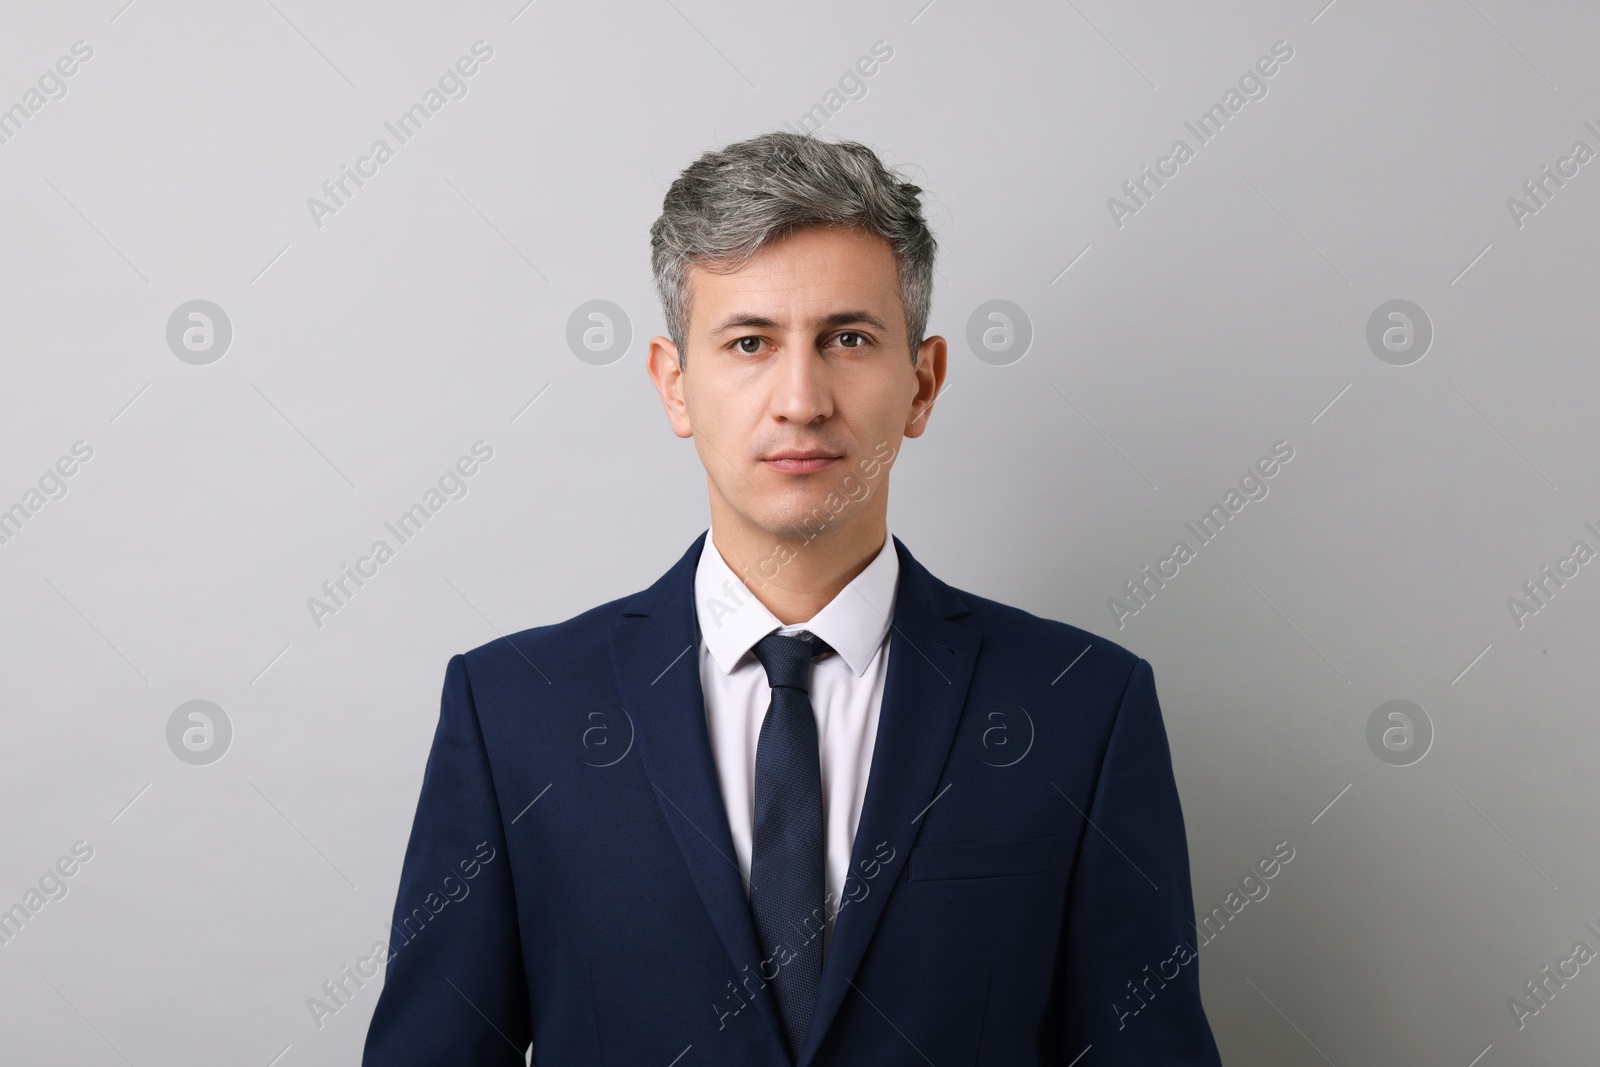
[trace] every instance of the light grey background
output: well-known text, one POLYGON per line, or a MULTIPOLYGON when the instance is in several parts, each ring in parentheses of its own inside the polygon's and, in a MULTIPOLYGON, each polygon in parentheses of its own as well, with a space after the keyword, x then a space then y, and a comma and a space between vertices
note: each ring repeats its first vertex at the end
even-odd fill
POLYGON ((1590 963, 1520 1030, 1508 1002, 1600 925, 1595 708, 1600 563, 1589 563, 1519 628, 1507 602, 1600 526, 1596 272, 1600 161, 1586 165, 1519 227, 1506 201, 1581 140, 1600 150, 1600 12, 1588 4, 1477 0, 983 5, 956 1, 751 6, 719 0, 419 4, 106 2, 7 6, 0 42, 0 107, 14 104, 80 39, 94 54, 0 149, 0 507, 11 507, 79 440, 94 454, 0 549, 5 615, 0 906, 11 907, 80 839, 95 854, 0 952, 0 1061, 36 1064, 345 1064, 357 1061, 378 982, 318 1027, 306 1002, 384 937, 449 656, 502 634, 558 620, 651 583, 708 523, 703 474, 690 443, 672 437, 642 368, 647 339, 664 328, 650 283, 647 233, 670 179, 699 152, 825 110, 824 135, 865 141, 924 186, 941 249, 931 328, 952 341, 947 394, 895 467, 889 527, 943 580, 1117 640, 1153 662, 1189 830, 1196 912, 1207 913, 1281 840, 1296 856, 1200 953, 1204 1002, 1229 1065, 1574 1064, 1595 1049, 1600 963, 1590 963), (306 605, 480 439, 494 457, 320 629, 306 605), (1123 627, 1107 605, 1280 440, 1295 457, 1123 627), (336 214, 314 223, 305 201, 355 160, 477 40, 494 55, 336 214), (1115 225, 1108 204, 1279 41, 1294 57, 1136 214, 1115 225), (1394 298, 1419 304, 1436 332, 1424 359, 1394 367, 1367 347, 1368 316, 1394 298), (1419 705, 1435 733, 1422 761, 1393 767, 1367 745, 1368 718, 1396 698, 1419 705), (224 309, 234 336, 221 360, 193 366, 167 347, 168 316, 195 298, 224 309), (187 700, 214 701, 234 731, 223 759, 197 767, 168 749, 168 719, 187 700), (967 346, 968 318, 995 298, 1023 308, 1034 336, 1023 358, 997 367, 967 346), (573 310, 600 298, 624 309, 633 340, 608 366, 579 359, 566 343, 573 310), (831 115, 827 93, 879 40, 894 53, 831 115))

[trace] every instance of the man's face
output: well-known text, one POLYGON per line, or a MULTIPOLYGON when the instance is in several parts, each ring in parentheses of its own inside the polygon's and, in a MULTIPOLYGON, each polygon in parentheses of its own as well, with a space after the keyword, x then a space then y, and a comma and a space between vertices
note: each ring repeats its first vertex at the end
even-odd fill
POLYGON ((945 374, 945 341, 928 337, 912 367, 895 257, 886 240, 857 228, 810 227, 767 245, 740 271, 722 275, 691 266, 686 369, 678 374, 676 348, 664 337, 652 341, 649 367, 677 435, 693 438, 709 477, 715 524, 721 511, 777 537, 808 537, 826 524, 830 534, 868 515, 884 515, 888 461, 898 454, 902 437, 922 434, 928 408, 945 374), (790 452, 820 454, 817 459, 783 458, 790 452))

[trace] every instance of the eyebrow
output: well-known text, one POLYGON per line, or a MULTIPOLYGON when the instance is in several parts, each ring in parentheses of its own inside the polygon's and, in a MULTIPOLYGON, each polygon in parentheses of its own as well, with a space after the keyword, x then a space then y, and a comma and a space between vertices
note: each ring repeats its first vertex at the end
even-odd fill
MULTIPOLYGON (((827 329, 856 324, 871 325, 886 333, 891 332, 889 326, 877 316, 864 309, 853 309, 833 313, 821 319, 818 326, 827 329)), ((776 321, 765 316, 752 313, 735 313, 713 328, 712 334, 716 335, 743 328, 772 329, 779 325, 776 321)))

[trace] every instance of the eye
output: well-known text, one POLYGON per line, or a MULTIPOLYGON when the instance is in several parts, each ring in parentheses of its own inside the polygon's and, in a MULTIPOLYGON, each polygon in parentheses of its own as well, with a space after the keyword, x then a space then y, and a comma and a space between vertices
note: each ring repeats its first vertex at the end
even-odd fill
POLYGON ((734 343, 735 350, 741 354, 750 355, 756 353, 761 342, 761 338, 752 336, 737 339, 734 343), (749 348, 745 347, 746 343, 753 343, 757 348, 749 348))
POLYGON ((865 347, 870 342, 866 335, 855 331, 847 331, 838 335, 837 339, 841 342, 842 347, 851 348, 865 347), (845 338, 856 338, 858 342, 854 344, 844 343, 845 338))

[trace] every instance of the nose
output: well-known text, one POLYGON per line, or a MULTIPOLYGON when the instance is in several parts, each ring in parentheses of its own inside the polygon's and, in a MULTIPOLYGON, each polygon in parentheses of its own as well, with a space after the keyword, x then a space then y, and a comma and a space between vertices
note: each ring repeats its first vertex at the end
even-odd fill
POLYGON ((779 358, 774 369, 770 407, 774 418, 804 426, 832 415, 832 369, 823 355, 808 344, 789 346, 779 358))

